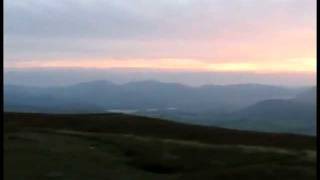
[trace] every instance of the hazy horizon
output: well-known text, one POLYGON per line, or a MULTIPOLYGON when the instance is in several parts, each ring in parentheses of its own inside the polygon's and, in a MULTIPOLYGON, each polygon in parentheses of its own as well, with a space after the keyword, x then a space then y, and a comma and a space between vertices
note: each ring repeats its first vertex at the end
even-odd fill
POLYGON ((197 72, 183 71, 179 72, 173 71, 169 71, 165 72, 154 69, 114 68, 105 69, 103 68, 34 68, 32 69, 5 69, 4 74, 4 80, 5 84, 27 85, 34 86, 53 86, 70 85, 85 82, 101 80, 106 80, 118 84, 122 84, 130 82, 151 80, 163 82, 184 84, 190 86, 215 85, 251 84, 259 84, 279 86, 292 87, 316 86, 316 77, 312 74, 303 76, 288 74, 267 74, 236 72, 231 73, 217 72, 197 72))

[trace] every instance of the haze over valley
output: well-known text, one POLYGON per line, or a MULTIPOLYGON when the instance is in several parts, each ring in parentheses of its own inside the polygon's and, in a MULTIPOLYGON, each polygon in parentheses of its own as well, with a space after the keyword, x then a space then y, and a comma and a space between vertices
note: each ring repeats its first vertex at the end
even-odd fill
POLYGON ((11 85, 5 85, 4 90, 4 103, 6 111, 50 113, 101 113, 106 112, 131 113, 156 117, 168 118, 177 121, 194 124, 209 125, 214 125, 251 130, 255 130, 275 132, 286 132, 307 134, 311 134, 315 135, 316 131, 315 121, 316 123, 316 91, 315 87, 301 87, 297 88, 255 84, 219 85, 205 85, 197 87, 193 87, 175 83, 164 83, 156 81, 140 81, 121 84, 117 84, 107 81, 102 80, 81 83, 67 86, 46 87, 42 87, 11 85))

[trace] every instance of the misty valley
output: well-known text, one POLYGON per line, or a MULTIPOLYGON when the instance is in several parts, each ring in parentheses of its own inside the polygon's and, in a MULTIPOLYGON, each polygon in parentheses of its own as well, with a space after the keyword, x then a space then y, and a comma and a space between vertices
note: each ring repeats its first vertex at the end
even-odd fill
POLYGON ((214 126, 238 129, 268 132, 282 132, 315 135, 316 131, 316 87, 304 87, 294 88, 256 84, 220 85, 207 85, 196 87, 192 87, 175 83, 166 83, 155 81, 144 81, 132 82, 124 84, 117 84, 107 81, 91 81, 73 85, 52 87, 21 86, 7 84, 4 88, 4 107, 6 111, 19 112, 56 113, 104 113, 111 112, 133 114, 168 119, 179 122, 209 126, 214 126))

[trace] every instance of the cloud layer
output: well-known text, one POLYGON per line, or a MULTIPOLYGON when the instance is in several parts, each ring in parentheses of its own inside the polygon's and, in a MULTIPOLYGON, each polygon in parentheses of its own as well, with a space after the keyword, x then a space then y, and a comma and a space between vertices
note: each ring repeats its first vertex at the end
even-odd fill
MULTIPOLYGON (((181 64, 185 64, 187 60, 210 66, 214 66, 218 64, 246 64, 257 67, 264 66, 263 71, 271 71, 275 68, 286 72, 286 64, 292 64, 287 71, 293 71, 298 67, 303 67, 302 71, 315 72, 316 56, 316 0, 310 0, 214 0, 165 0, 159 1, 139 0, 135 1, 127 0, 94 0, 90 1, 80 0, 67 0, 63 1, 47 0, 6 0, 4 6, 5 24, 5 67, 28 67, 28 64, 43 66, 63 61, 66 66, 71 66, 80 62, 89 66, 98 66, 113 63, 111 67, 124 63, 119 61, 130 61, 131 64, 138 63, 150 64, 155 67, 165 59, 173 59, 181 64)), ((243 69, 239 66, 239 70, 243 69)))

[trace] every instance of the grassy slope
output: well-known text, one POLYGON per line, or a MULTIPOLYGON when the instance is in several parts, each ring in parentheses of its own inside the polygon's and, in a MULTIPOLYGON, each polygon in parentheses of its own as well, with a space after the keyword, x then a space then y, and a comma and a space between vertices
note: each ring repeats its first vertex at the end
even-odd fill
POLYGON ((54 115, 6 113, 4 121, 5 128, 4 151, 5 159, 4 163, 5 179, 117 179, 198 179, 283 179, 315 179, 315 138, 306 136, 257 133, 187 125, 155 119, 117 114, 75 115, 54 115))
POLYGON ((20 113, 5 113, 4 118, 8 126, 11 124, 18 128, 29 127, 64 129, 69 129, 92 132, 117 133, 121 133, 164 138, 168 138, 190 140, 218 144, 237 144, 281 147, 298 148, 305 148, 314 149, 316 145, 315 137, 287 134, 264 133, 226 129, 222 128, 200 126, 181 124, 159 119, 138 116, 119 114, 94 114, 72 115, 32 114, 20 113))

